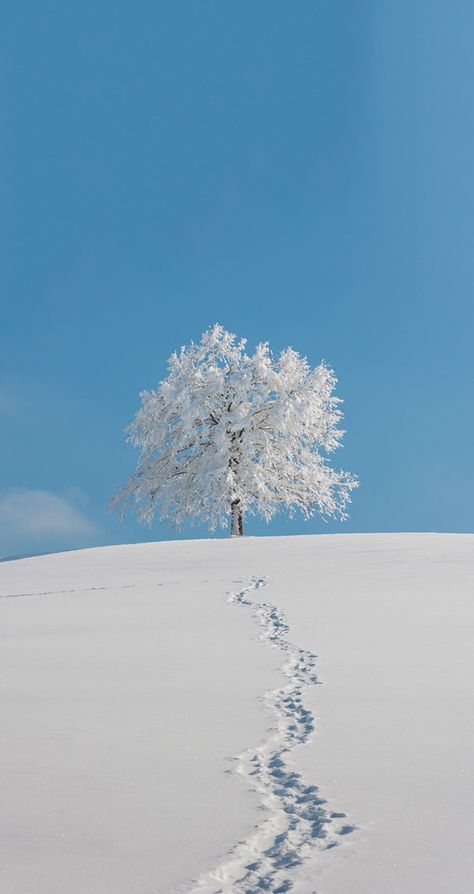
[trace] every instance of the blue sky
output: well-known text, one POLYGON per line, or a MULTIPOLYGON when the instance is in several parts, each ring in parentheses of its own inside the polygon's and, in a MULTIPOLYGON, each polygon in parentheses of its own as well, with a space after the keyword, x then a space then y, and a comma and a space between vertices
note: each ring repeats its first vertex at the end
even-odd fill
MULTIPOLYGON (((298 1, 163 0, 159 2, 5 2, 0 13, 0 55, 3 122, 0 156, 2 177, 0 264, 2 315, 0 354, 0 554, 177 536, 162 523, 145 530, 131 519, 122 524, 104 512, 109 496, 134 468, 136 458, 121 432, 136 410, 138 391, 158 384, 170 353, 217 321, 254 344, 268 339, 276 352, 289 343, 316 364, 322 357, 335 369, 345 406, 346 440, 334 461, 361 477, 347 523, 277 519, 271 525, 249 520, 248 533, 473 530, 473 299, 474 123, 472 102, 474 6, 465 0, 298 1)), ((204 536, 203 528, 186 528, 178 536, 204 536)))

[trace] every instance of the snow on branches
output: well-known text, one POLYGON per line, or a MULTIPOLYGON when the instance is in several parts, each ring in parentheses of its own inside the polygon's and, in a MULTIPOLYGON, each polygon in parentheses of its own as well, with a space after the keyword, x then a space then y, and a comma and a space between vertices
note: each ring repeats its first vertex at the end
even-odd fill
POLYGON ((200 343, 184 347, 168 360, 169 375, 154 390, 141 393, 141 406, 128 429, 128 440, 141 450, 138 468, 111 502, 123 513, 128 504, 136 506, 140 520, 150 524, 155 513, 180 525, 187 517, 206 523, 211 530, 231 522, 231 533, 243 534, 243 513, 259 514, 268 521, 281 508, 292 514, 299 509, 305 517, 314 515, 347 517, 345 510, 358 479, 346 472, 333 470, 326 457, 338 447, 344 432, 338 427, 341 420, 340 399, 333 395, 336 380, 333 371, 323 363, 311 370, 307 360, 289 347, 274 359, 267 342, 259 345, 253 354, 246 353, 246 343, 217 325, 203 333, 200 343))

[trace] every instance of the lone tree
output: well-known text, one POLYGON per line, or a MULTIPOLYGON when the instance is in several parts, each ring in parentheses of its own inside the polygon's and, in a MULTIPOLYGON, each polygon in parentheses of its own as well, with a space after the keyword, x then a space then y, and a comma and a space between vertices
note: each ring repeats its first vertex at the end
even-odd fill
POLYGON ((345 510, 357 481, 351 474, 331 468, 326 457, 338 447, 344 433, 338 427, 342 417, 339 398, 332 396, 336 382, 333 371, 322 363, 312 371, 306 359, 289 347, 274 359, 267 343, 260 344, 252 355, 245 352, 246 343, 217 325, 203 334, 200 342, 183 348, 168 359, 169 374, 154 391, 141 392, 141 406, 127 430, 129 441, 141 450, 138 468, 110 503, 123 514, 128 504, 136 505, 140 521, 150 524, 157 510, 162 519, 173 519, 179 526, 186 517, 205 522, 211 530, 231 523, 231 535, 242 535, 244 513, 259 514, 268 521, 282 507, 292 515, 299 509, 306 518, 314 515, 347 517, 345 510))

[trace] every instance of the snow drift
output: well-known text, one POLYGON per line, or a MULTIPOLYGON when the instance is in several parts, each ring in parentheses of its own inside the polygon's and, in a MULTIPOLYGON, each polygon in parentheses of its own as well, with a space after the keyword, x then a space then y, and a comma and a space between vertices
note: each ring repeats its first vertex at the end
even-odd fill
POLYGON ((208 540, 112 547, 8 562, 0 566, 0 652, 2 691, 0 889, 8 894, 163 894, 167 892, 260 892, 424 894, 467 893, 472 885, 473 720, 472 585, 474 565, 474 536, 409 534, 208 540))

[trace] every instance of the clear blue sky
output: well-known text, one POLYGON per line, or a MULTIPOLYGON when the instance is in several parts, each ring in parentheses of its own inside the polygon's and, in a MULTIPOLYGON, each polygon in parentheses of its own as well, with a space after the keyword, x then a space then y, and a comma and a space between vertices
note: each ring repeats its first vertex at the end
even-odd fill
MULTIPOLYGON (((334 460, 362 480, 347 523, 277 519, 271 525, 249 520, 248 533, 278 533, 422 530, 474 531, 473 314, 474 151, 473 78, 474 5, 468 0, 340 0, 243 0, 45 1, 4 0, 0 17, 0 55, 2 100, 0 265, 2 308, 0 356, 0 554, 177 536, 160 523, 148 531, 131 520, 122 524, 104 513, 109 496, 133 469, 136 458, 121 432, 137 408, 137 393, 163 378, 167 355, 217 321, 254 344, 267 339, 277 351, 289 343, 316 364, 323 357, 337 373, 349 433, 334 460)), ((203 530, 188 528, 179 536, 203 536, 203 530)))

